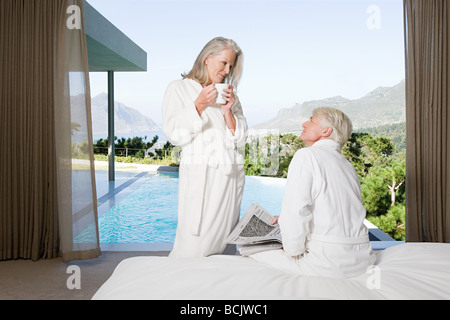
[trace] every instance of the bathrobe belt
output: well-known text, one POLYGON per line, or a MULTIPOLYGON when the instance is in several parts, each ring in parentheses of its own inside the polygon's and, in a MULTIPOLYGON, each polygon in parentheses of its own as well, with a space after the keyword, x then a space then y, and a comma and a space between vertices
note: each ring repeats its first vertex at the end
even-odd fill
POLYGON ((347 245, 362 244, 369 243, 369 238, 368 236, 356 237, 342 237, 340 236, 326 235, 311 234, 308 236, 308 240, 330 243, 347 245))
POLYGON ((197 193, 196 196, 191 199, 190 207, 193 217, 192 216, 191 234, 197 237, 200 233, 200 229, 203 212, 203 208, 204 196, 206 185, 206 176, 207 166, 201 165, 194 165, 193 168, 196 168, 195 172, 195 176, 191 176, 191 181, 189 181, 189 190, 197 193))
MULTIPOLYGON (((202 222, 203 210, 204 196, 206 187, 207 173, 207 167, 217 169, 219 166, 218 162, 214 161, 209 161, 208 165, 204 165, 196 166, 198 168, 195 173, 195 177, 193 177, 192 181, 189 181, 189 188, 192 190, 197 190, 198 192, 197 196, 193 197, 190 204, 193 216, 192 218, 191 233, 192 235, 196 236, 200 235, 201 223, 202 222)), ((222 169, 225 175, 229 175, 232 171, 232 165, 222 165, 222 169)))
MULTIPOLYGON (((198 190, 198 195, 193 198, 191 204, 190 204, 193 215, 191 229, 191 234, 197 236, 199 235, 203 212, 204 195, 206 186, 206 176, 207 168, 218 169, 222 170, 224 175, 232 175, 236 167, 232 161, 233 159, 229 159, 224 163, 220 163, 216 156, 211 154, 207 155, 182 152, 182 160, 184 163, 192 168, 197 168, 195 171, 195 175, 191 181, 189 181, 189 188, 192 190, 198 190)), ((232 153, 237 152, 235 149, 232 153)), ((226 154, 228 158, 230 155, 226 154)))

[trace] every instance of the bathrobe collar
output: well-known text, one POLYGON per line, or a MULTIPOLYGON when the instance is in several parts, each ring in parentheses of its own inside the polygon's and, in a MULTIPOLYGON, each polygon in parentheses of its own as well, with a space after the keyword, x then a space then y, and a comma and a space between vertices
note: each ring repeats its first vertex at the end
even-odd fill
POLYGON ((339 151, 341 150, 341 148, 339 144, 334 141, 330 139, 323 139, 314 143, 311 147, 325 147, 335 149, 339 151))

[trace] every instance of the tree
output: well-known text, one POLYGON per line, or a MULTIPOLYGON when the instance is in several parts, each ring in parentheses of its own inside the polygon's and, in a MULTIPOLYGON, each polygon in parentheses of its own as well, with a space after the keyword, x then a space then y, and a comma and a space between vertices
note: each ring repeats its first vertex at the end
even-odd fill
POLYGON ((391 206, 385 214, 377 216, 371 216, 367 217, 368 220, 393 238, 397 240, 405 240, 405 204, 396 204, 395 206, 391 206))
POLYGON ((360 178, 361 184, 361 192, 364 206, 367 212, 367 219, 391 236, 396 239, 400 239, 404 237, 405 193, 405 174, 406 164, 405 157, 403 153, 394 154, 395 148, 391 140, 382 136, 375 137, 367 133, 358 132, 353 134, 342 150, 344 155, 354 166, 360 178))
POLYGON ((107 155, 108 153, 108 139, 106 138, 104 139, 100 138, 93 144, 94 150, 94 154, 102 154, 107 155))
POLYGON ((394 152, 395 148, 390 139, 383 137, 374 137, 366 133, 361 133, 352 133, 351 137, 344 146, 342 150, 343 154, 354 166, 360 178, 368 174, 372 166, 387 166, 394 152))
POLYGON ((385 167, 377 166, 373 166, 370 170, 361 180, 361 193, 363 201, 364 206, 366 209, 368 216, 377 216, 385 214, 388 210, 391 204, 390 199, 390 195, 387 188, 386 183, 390 177, 386 175, 385 167))
MULTIPOLYGON (((114 138, 115 142, 114 144, 116 152, 115 153, 116 156, 131 156, 143 158, 145 154, 145 150, 150 148, 158 141, 159 137, 155 135, 150 142, 145 142, 148 136, 140 137, 135 137, 126 139, 123 137, 119 139, 116 137, 114 138)), ((108 138, 103 139, 101 138, 94 143, 94 154, 108 154, 108 138)))
POLYGON ((76 133, 74 132, 79 132, 79 130, 81 127, 81 125, 79 123, 75 122, 71 122, 71 135, 73 135, 76 133))
POLYGON ((279 165, 279 170, 278 177, 286 177, 290 163, 293 157, 298 150, 302 148, 306 147, 306 144, 300 140, 298 136, 291 133, 286 134, 282 134, 280 137, 280 147, 279 154, 280 158, 279 165))
POLYGON ((244 153, 245 151, 244 166, 246 175, 267 175, 279 177, 286 177, 289 165, 292 158, 297 150, 305 146, 305 144, 295 135, 291 133, 286 134, 269 134, 262 136, 251 136, 246 143, 244 153))
MULTIPOLYGON (((406 161, 403 155, 398 155, 397 158, 393 159, 390 165, 385 168, 385 176, 392 177, 392 181, 390 183, 386 183, 390 193, 391 202, 391 206, 395 206, 398 192, 402 195, 404 195, 404 190, 398 190, 403 186, 405 181, 406 171, 406 161)), ((404 198, 400 201, 404 202, 404 198)))

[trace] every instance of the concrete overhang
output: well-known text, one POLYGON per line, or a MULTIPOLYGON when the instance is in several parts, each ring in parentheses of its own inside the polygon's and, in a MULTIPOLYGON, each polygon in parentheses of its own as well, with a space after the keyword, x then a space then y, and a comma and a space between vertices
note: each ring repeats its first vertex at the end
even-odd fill
POLYGON ((88 55, 89 71, 94 72, 115 71, 120 72, 147 71, 147 53, 136 44, 102 15, 85 0, 84 1, 84 21, 88 55))

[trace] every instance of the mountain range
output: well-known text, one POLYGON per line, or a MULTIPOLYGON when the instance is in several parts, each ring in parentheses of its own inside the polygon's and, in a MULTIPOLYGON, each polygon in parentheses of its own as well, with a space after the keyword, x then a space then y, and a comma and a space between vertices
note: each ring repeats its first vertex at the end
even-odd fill
MULTIPOLYGON (((119 137, 137 134, 142 132, 161 131, 161 128, 151 119, 145 116, 140 112, 117 101, 114 102, 114 112, 115 122, 114 127, 115 131, 115 135, 119 137)), ((102 135, 107 136, 108 128, 108 97, 106 93, 102 93, 90 99, 91 101, 91 110, 93 126, 93 135, 102 135)))
MULTIPOLYGON (((278 129, 281 133, 292 132, 296 133, 302 130, 301 124, 311 116, 312 110, 318 107, 327 106, 337 108, 347 114, 352 121, 354 129, 369 128, 377 127, 388 124, 400 123, 405 121, 405 81, 403 80, 393 87, 379 87, 360 98, 353 100, 338 96, 317 100, 308 101, 294 104, 291 108, 281 108, 274 118, 254 126, 250 129, 278 129)), ((161 128, 155 122, 138 111, 115 100, 114 106, 115 120, 115 136, 120 137, 146 136, 150 138, 157 134, 161 138, 165 139, 161 128)), ((101 93, 91 99, 92 120, 94 137, 107 137, 108 107, 108 98, 106 93, 101 93)))
POLYGON ((318 107, 332 107, 342 110, 352 121, 354 129, 368 128, 377 127, 383 125, 403 122, 406 120, 405 115, 405 81, 403 80, 393 87, 379 87, 358 99, 352 100, 339 96, 332 97, 319 100, 314 100, 301 103, 296 103, 292 107, 279 110, 278 114, 271 120, 255 125, 250 129, 277 129, 281 132, 297 132, 302 129, 301 124, 310 118, 313 110, 318 107))

